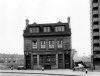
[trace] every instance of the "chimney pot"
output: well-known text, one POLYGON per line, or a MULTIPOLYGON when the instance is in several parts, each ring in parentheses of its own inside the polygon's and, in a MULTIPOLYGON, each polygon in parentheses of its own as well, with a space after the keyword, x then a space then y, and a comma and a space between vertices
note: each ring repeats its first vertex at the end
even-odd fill
POLYGON ((70 17, 67 18, 68 22, 69 24, 70 22, 70 17))
POLYGON ((27 18, 26 20, 26 25, 30 24, 29 23, 29 20, 27 18))

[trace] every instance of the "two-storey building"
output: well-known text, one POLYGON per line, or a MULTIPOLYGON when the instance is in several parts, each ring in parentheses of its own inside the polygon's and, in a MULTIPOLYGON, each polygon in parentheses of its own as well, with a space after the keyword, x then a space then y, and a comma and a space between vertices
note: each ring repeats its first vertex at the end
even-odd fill
POLYGON ((25 28, 23 36, 24 36, 24 50, 25 64, 25 68, 28 69, 42 69, 40 68, 44 67, 44 69, 61 69, 72 68, 72 64, 71 47, 71 29, 69 25, 70 25, 70 19, 68 16, 68 23, 63 23, 59 21, 58 23, 41 24, 33 23, 34 24, 29 24, 29 20, 27 18, 26 21, 26 28, 25 28))

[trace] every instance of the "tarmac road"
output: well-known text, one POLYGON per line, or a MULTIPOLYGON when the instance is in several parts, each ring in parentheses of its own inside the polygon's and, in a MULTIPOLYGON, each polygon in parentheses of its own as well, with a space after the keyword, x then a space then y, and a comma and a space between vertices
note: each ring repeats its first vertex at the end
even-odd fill
POLYGON ((60 70, 43 70, 45 71, 39 70, 0 70, 0 76, 23 76, 21 75, 26 76, 100 76, 100 71, 88 71, 87 75, 85 72, 86 71, 73 71, 69 69, 63 69, 65 70, 58 69, 60 70))
POLYGON ((0 73, 0 76, 23 76, 21 75, 26 76, 77 76, 75 75, 67 75, 55 74, 37 74, 33 73, 35 74, 31 74, 25 73, 26 74, 22 73, 0 73))

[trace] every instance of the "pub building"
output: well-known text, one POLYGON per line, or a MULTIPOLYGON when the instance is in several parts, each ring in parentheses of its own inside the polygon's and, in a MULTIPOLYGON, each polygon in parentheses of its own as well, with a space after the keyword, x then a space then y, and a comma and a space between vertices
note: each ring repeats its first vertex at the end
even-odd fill
POLYGON ((27 18, 26 21, 26 27, 23 34, 24 40, 24 59, 25 57, 24 65, 25 69, 42 69, 40 68, 49 69, 68 69, 72 68, 72 62, 71 45, 71 34, 70 21, 70 17, 68 17, 68 23, 64 23, 60 22, 60 21, 56 23, 38 24, 34 22, 33 24, 29 24, 29 20, 27 18))

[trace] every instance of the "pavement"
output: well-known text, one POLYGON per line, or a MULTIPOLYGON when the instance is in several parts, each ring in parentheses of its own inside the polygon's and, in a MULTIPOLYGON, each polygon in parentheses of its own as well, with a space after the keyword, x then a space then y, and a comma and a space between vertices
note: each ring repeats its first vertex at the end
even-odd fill
POLYGON ((50 75, 54 75, 67 76, 67 75, 72 76, 100 76, 100 71, 88 71, 87 75, 84 70, 83 72, 81 71, 75 71, 68 69, 58 69, 56 70, 43 70, 45 71, 39 70, 0 70, 0 73, 13 73, 26 74, 41 74, 50 75))

